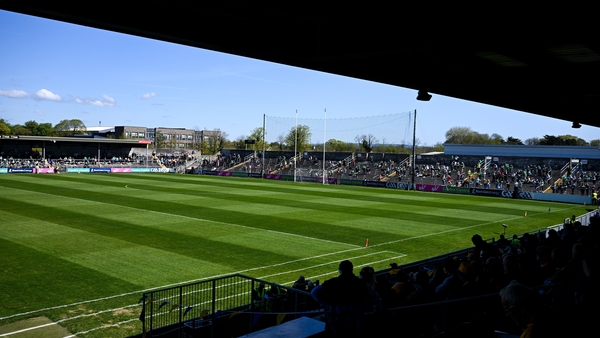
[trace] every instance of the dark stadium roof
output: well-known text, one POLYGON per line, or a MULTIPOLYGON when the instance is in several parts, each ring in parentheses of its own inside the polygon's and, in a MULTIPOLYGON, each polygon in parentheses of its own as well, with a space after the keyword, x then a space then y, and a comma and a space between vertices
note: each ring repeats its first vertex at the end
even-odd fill
POLYGON ((267 2, 245 1, 186 1, 176 0, 116 1, 0 0, 0 8, 53 19, 259 59, 413 89, 427 91, 434 95, 439 94, 600 127, 600 119, 596 117, 600 107, 600 40, 597 36, 596 20, 583 18, 581 13, 570 13, 567 5, 529 7, 521 3, 516 8, 507 3, 479 2, 468 5, 424 3, 422 7, 409 2, 305 2, 289 1, 267 2))
POLYGON ((115 139, 91 137, 65 137, 43 136, 5 136, 0 136, 0 142, 4 141, 7 142, 15 141, 32 142, 45 142, 60 143, 64 142, 75 143, 91 143, 95 144, 102 143, 111 144, 128 145, 134 147, 136 146, 141 147, 146 147, 146 145, 151 143, 150 140, 142 140, 120 139, 115 139))

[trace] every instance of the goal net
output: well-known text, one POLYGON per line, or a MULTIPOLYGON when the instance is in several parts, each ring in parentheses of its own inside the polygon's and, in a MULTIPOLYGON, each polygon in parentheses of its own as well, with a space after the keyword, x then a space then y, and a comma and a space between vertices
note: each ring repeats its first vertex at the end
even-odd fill
POLYGON ((414 112, 405 112, 394 114, 353 118, 299 118, 295 116, 279 117, 265 115, 265 146, 267 161, 272 172, 293 175, 297 182, 296 176, 302 176, 305 182, 307 177, 316 177, 320 181, 327 184, 327 178, 348 168, 340 168, 350 161, 359 162, 373 162, 375 156, 378 162, 385 158, 386 153, 390 159, 392 154, 410 153, 412 151, 414 112))

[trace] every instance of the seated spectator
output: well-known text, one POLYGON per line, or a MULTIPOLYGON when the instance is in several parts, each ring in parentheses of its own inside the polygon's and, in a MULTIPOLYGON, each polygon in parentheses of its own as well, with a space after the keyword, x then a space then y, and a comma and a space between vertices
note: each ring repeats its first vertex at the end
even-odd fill
POLYGON ((295 281, 292 287, 299 290, 306 291, 308 286, 304 276, 302 275, 297 279, 299 280, 295 281))
POLYGON ((536 337, 533 334, 534 329, 539 329, 536 325, 536 314, 538 311, 538 299, 536 293, 527 287, 513 280, 511 283, 500 291, 501 300, 505 313, 519 328, 524 330, 520 337, 536 337))
POLYGON ((429 276, 426 271, 419 271, 411 275, 413 279, 412 281, 413 291, 408 295, 407 299, 409 304, 422 304, 432 302, 435 300, 435 290, 430 283, 429 276))
POLYGON ((365 312, 376 312, 382 310, 382 300, 378 291, 377 292, 378 286, 375 277, 375 270, 369 266, 365 266, 360 270, 359 278, 367 284, 368 288, 368 294, 365 300, 365 312))

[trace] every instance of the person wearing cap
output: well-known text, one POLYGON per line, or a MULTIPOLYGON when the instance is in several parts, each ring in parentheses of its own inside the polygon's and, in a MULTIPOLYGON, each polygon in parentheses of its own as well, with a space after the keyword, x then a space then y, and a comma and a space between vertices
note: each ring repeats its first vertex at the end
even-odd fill
POLYGON ((365 300, 368 296, 367 284, 356 276, 353 272, 353 264, 348 260, 344 260, 339 265, 339 276, 333 278, 314 288, 311 293, 314 299, 319 303, 325 307, 326 316, 327 320, 326 325, 326 331, 333 336, 342 336, 353 335, 363 331, 364 309, 365 300))

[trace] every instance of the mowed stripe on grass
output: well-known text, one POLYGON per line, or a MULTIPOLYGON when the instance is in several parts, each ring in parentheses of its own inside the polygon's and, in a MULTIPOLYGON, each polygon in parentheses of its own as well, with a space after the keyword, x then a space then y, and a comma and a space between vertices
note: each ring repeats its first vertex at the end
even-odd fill
MULTIPOLYGON (((1 302, 18 299, 18 305, 0 309, 0 317, 39 308, 206 278, 217 275, 239 272, 287 284, 303 274, 311 278, 326 279, 335 275, 339 260, 351 258, 357 267, 369 264, 378 269, 386 268, 392 260, 401 264, 468 246, 473 233, 478 232, 488 239, 498 231, 499 222, 512 221, 511 230, 517 233, 556 223, 566 216, 558 211, 577 213, 576 208, 570 205, 370 188, 277 182, 265 180, 180 175, 120 174, 110 175, 90 174, 82 175, 0 175, 0 217, 3 221, 0 230, 2 270, 11 276, 0 281, 1 290, 10 290, 0 297, 1 302), (529 217, 523 217, 523 211, 529 211, 529 217), (365 247, 366 237, 372 246, 365 247), (547 212, 550 206, 556 213, 547 212)), ((127 300, 115 301, 128 305, 138 300, 127 300)), ((65 315, 51 312, 49 317, 65 315)))

